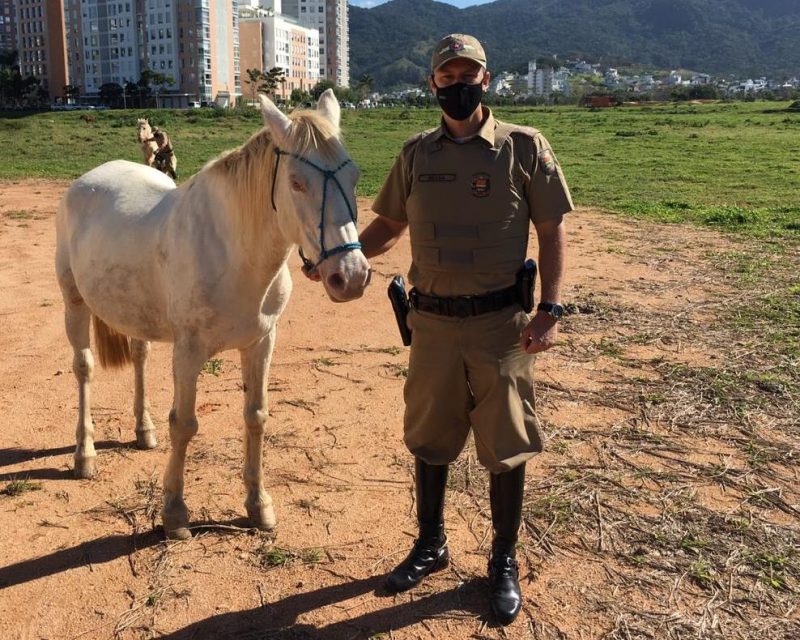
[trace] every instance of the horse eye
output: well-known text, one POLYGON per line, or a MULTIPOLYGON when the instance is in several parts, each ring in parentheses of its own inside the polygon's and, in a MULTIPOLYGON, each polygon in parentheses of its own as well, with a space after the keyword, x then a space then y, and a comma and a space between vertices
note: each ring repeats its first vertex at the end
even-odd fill
POLYGON ((298 192, 302 192, 305 190, 303 186, 299 181, 295 180, 291 180, 291 186, 292 190, 298 192))

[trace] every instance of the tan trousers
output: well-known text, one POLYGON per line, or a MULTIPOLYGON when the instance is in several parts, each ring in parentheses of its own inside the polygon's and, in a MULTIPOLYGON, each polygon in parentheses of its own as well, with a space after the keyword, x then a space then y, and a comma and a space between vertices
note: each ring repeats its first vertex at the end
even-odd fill
POLYGON ((490 472, 499 473, 515 468, 543 449, 543 438, 535 412, 533 373, 534 356, 524 353, 519 345, 519 335, 530 319, 517 304, 500 311, 467 318, 452 318, 411 310, 407 322, 413 334, 405 396, 404 440, 411 453, 430 464, 447 464, 455 460, 464 447, 471 427, 479 460, 490 472))

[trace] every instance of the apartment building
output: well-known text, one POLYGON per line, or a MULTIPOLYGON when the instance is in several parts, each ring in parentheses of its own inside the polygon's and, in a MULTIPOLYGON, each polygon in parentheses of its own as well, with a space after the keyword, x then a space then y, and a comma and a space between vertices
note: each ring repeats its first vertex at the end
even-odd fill
POLYGON ((15 0, 0 0, 0 52, 5 52, 17 50, 16 4, 15 0))
MULTIPOLYGON (((177 28, 179 72, 181 76, 180 91, 197 96, 200 101, 213 102, 221 106, 234 106, 237 96, 241 94, 239 52, 239 3, 235 0, 176 0, 178 8, 177 28)), ((143 0, 149 3, 159 0, 143 0)), ((160 0, 167 3, 174 0, 160 0)))
POLYGON ((65 0, 64 22, 66 35, 70 84, 78 86, 84 95, 96 94, 105 83, 119 84, 136 83, 146 68, 172 79, 172 84, 167 83, 158 88, 168 105, 183 106, 189 101, 203 101, 224 106, 233 105, 240 90, 239 79, 238 4, 236 0, 65 0))
POLYGON ((319 80, 320 68, 319 39, 317 30, 302 26, 295 20, 280 13, 281 5, 280 0, 269 0, 267 8, 252 5, 240 7, 240 17, 239 28, 241 47, 240 64, 242 71, 242 92, 248 99, 252 99, 253 89, 248 84, 247 69, 257 69, 263 72, 278 66, 283 69, 285 81, 278 87, 277 94, 284 98, 288 98, 294 89, 310 90, 319 80))
MULTIPOLYGON (((349 24, 347 0, 283 0, 283 14, 294 17, 301 25, 318 30, 319 38, 320 77, 331 80, 338 86, 349 87, 349 24)), ((268 3, 272 0, 263 0, 268 3)))
POLYGON ((15 42, 11 48, 18 50, 20 70, 23 77, 32 76, 40 80, 42 86, 48 93, 51 99, 61 95, 67 82, 66 52, 63 5, 63 0, 17 0, 11 3, 11 10, 16 9, 15 15, 7 22, 4 17, 12 12, 5 13, 6 4, 3 5, 3 27, 10 25, 16 32, 15 42))
POLYGON ((96 94, 104 83, 116 83, 123 86, 128 82, 137 82, 140 72, 140 61, 143 54, 139 33, 139 19, 136 0, 117 1, 103 0, 66 0, 64 14, 70 84, 79 88, 82 94, 96 94))

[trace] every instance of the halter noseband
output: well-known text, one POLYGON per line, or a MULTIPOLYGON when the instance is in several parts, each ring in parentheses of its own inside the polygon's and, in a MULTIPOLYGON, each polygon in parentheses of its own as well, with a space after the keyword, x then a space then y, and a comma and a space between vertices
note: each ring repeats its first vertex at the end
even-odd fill
POLYGON ((322 173, 324 177, 319 229, 320 229, 320 252, 319 259, 315 264, 305 256, 301 246, 299 253, 304 265, 309 271, 313 271, 327 258, 337 254, 361 248, 361 242, 346 243, 329 250, 325 248, 324 236, 325 222, 325 207, 329 179, 334 182, 346 203, 351 220, 355 225, 357 218, 350 202, 335 174, 352 161, 348 158, 333 170, 323 168, 303 157, 295 153, 284 151, 276 146, 274 149, 276 160, 274 165, 271 192, 271 202, 273 210, 277 211, 275 203, 275 189, 278 167, 281 156, 291 156, 322 173))

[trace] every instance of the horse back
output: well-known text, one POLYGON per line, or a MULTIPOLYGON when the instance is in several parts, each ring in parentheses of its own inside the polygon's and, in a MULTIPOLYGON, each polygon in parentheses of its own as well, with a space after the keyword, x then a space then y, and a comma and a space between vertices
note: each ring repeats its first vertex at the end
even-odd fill
POLYGON ((131 336, 146 339, 165 339, 160 334, 168 331, 162 320, 166 295, 158 255, 163 226, 174 198, 175 183, 166 176, 141 164, 124 161, 113 161, 100 166, 77 179, 66 192, 57 214, 57 273, 60 280, 68 274, 91 310, 114 328, 131 336))

